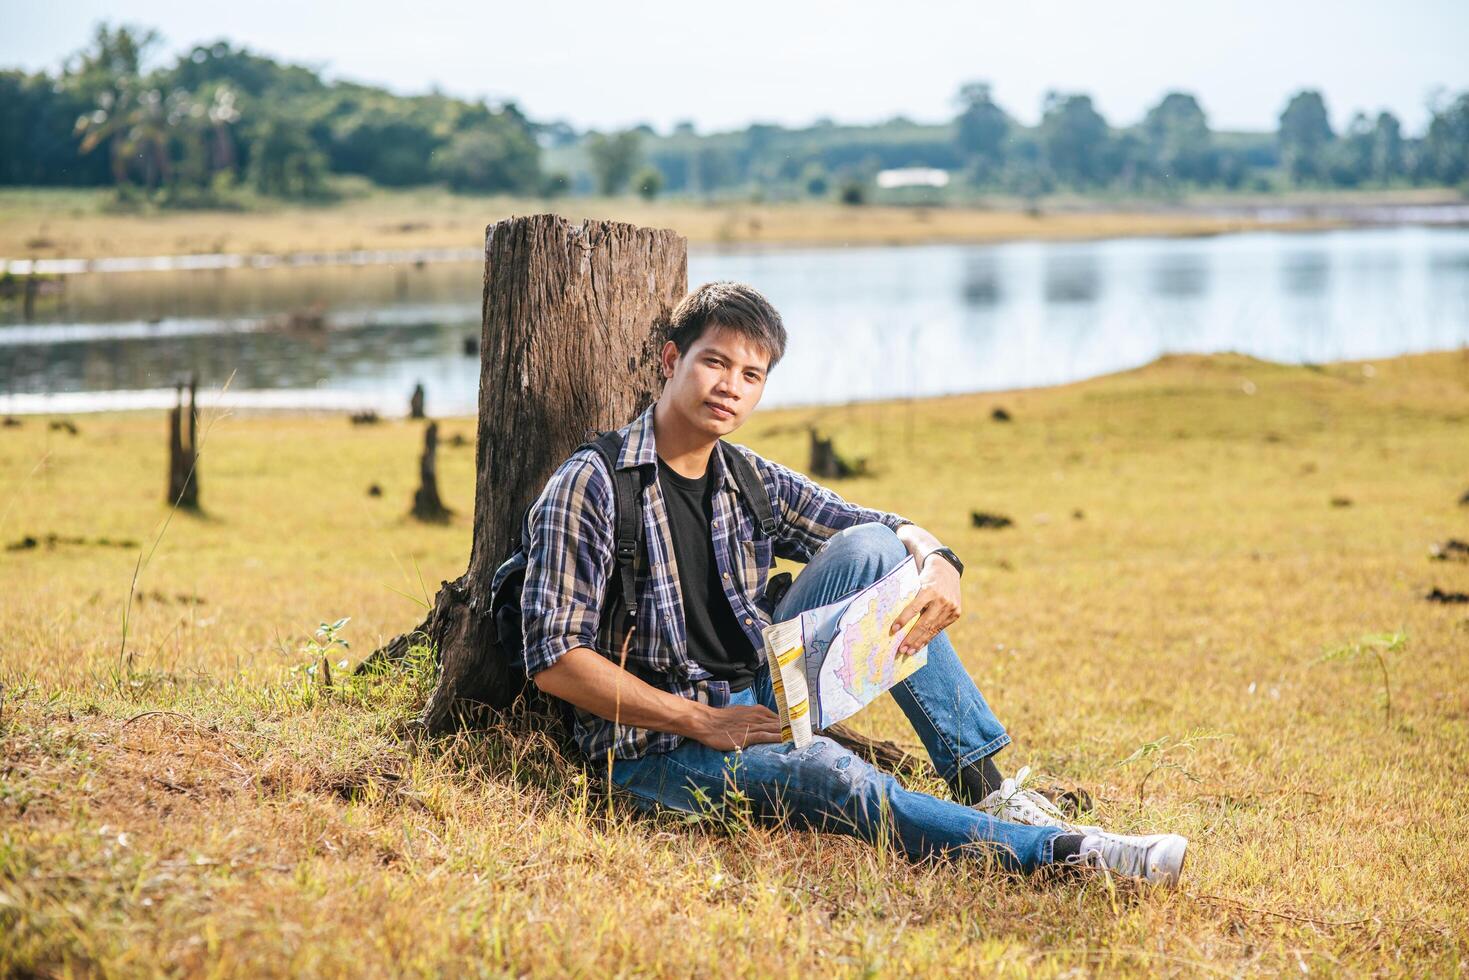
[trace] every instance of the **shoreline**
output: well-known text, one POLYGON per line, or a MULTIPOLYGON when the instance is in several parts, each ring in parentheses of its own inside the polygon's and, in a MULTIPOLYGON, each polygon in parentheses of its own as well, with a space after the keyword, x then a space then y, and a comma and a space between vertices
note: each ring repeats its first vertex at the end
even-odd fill
MULTIPOLYGON (((1037 233, 1000 236, 910 238, 900 241, 872 240, 846 241, 817 239, 708 241, 689 239, 689 254, 738 254, 785 251, 884 248, 916 248, 949 245, 999 245, 1026 242, 1092 242, 1139 239, 1181 240, 1261 233, 1297 234, 1328 231, 1392 228, 1454 228, 1469 225, 1469 206, 1443 208, 1455 213, 1450 220, 1352 220, 1339 216, 1314 218, 1286 217, 1275 219, 1232 217, 1230 227, 1158 228, 1139 227, 1123 231, 1114 229, 1092 234, 1069 228, 1058 234, 1037 233)), ((196 253, 126 256, 62 257, 26 259, 0 258, 0 276, 47 278, 89 274, 130 274, 156 272, 264 271, 278 269, 341 268, 406 265, 468 264, 482 261, 483 249, 433 247, 420 249, 372 249, 238 253, 196 253)))
MULTIPOLYGON (((1469 365, 1469 344, 1452 347, 1405 351, 1384 357, 1348 358, 1321 363, 1272 360, 1237 351, 1167 352, 1144 361, 1096 374, 1045 384, 931 393, 904 398, 884 396, 832 402, 771 403, 763 408, 764 413, 775 414, 919 406, 943 400, 1018 397, 1115 379, 1183 362, 1276 371, 1309 368, 1316 371, 1330 372, 1413 359, 1462 356, 1469 365)), ((379 422, 407 420, 406 394, 364 390, 283 388, 279 389, 199 389, 200 411, 279 419, 345 417, 367 411, 379 422)), ((44 394, 22 393, 0 394, 0 418, 39 419, 85 416, 97 420, 172 409, 177 400, 175 387, 44 394)), ((429 419, 450 422, 475 422, 477 415, 473 407, 461 412, 456 404, 449 412, 429 412, 429 419)))
POLYGON ((485 226, 512 215, 555 211, 573 222, 593 218, 674 229, 687 238, 691 251, 1001 243, 1021 241, 1089 241, 1141 237, 1190 238, 1258 231, 1310 231, 1362 226, 1469 224, 1469 204, 1457 195, 1414 193, 1353 198, 1203 199, 1184 203, 1058 199, 1030 208, 1012 200, 956 205, 841 205, 827 202, 721 203, 585 198, 553 200, 461 197, 437 190, 380 192, 326 206, 282 205, 247 211, 109 212, 105 191, 0 191, 0 276, 60 276, 92 272, 207 271, 241 268, 311 267, 480 261, 485 226))
MULTIPOLYGON (((1090 242, 1137 239, 1192 239, 1259 233, 1290 234, 1345 230, 1418 227, 1449 228, 1469 226, 1469 205, 1406 209, 1411 216, 1402 221, 1388 216, 1399 209, 1381 209, 1381 216, 1374 218, 1326 208, 1309 217, 1297 211, 1281 211, 1272 216, 1221 213, 1196 225, 1152 226, 1141 220, 1128 228, 1106 227, 1093 232, 1073 224, 1025 233, 892 238, 862 237, 857 239, 813 238, 708 240, 688 237, 689 254, 733 254, 798 250, 930 247, 946 245, 998 245, 1025 242, 1090 242)), ((157 272, 267 271, 277 269, 342 268, 405 265, 467 264, 482 261, 483 248, 434 246, 414 249, 385 248, 270 252, 230 252, 103 256, 63 256, 40 258, 0 258, 0 276, 48 278, 90 274, 131 274, 157 272)), ((1102 219, 1147 217, 1131 212, 1100 213, 1102 219)))

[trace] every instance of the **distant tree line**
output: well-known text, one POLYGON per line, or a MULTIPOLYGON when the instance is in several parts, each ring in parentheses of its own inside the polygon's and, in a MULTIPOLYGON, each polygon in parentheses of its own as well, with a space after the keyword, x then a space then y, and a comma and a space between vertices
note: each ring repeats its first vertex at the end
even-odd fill
MULTIPOLYGON (((1038 126, 1023 126, 993 100, 989 85, 975 82, 960 89, 958 114, 949 125, 921 125, 900 117, 876 126, 840 127, 827 121, 802 129, 756 124, 741 132, 698 136, 687 123, 665 137, 640 134, 648 161, 663 174, 667 191, 714 194, 726 189, 767 194, 824 196, 869 183, 879 170, 903 167, 939 168, 953 173, 960 189, 1031 196, 1057 191, 1118 191, 1163 195, 1210 188, 1267 192, 1295 188, 1445 186, 1469 188, 1469 92, 1436 101, 1425 133, 1410 138, 1392 112, 1356 113, 1344 131, 1333 131, 1323 96, 1315 90, 1298 91, 1287 101, 1274 134, 1213 131, 1199 102, 1191 93, 1169 92, 1133 127, 1113 127, 1084 93, 1048 93, 1038 126)), ((589 169, 600 184, 603 171, 594 158, 589 169)), ((622 172, 635 168, 636 160, 621 164, 622 172)))
POLYGON ((1469 186, 1469 92, 1435 100, 1426 131, 1411 137, 1392 113, 1355 114, 1343 132, 1334 131, 1322 93, 1305 89, 1288 98, 1274 134, 1214 131, 1195 96, 1169 92, 1134 126, 1113 127, 1084 93, 1049 93, 1038 126, 1024 126, 994 101, 990 86, 979 81, 960 88, 956 116, 947 124, 922 124, 900 117, 876 125, 842 126, 825 119, 805 128, 755 124, 738 131, 700 135, 688 122, 661 136, 647 125, 616 132, 580 132, 565 122, 530 122, 512 102, 496 106, 435 94, 407 97, 351 82, 327 82, 313 69, 279 63, 223 41, 193 48, 162 68, 143 70, 158 37, 153 31, 102 25, 87 46, 53 74, 0 71, 0 185, 115 185, 120 193, 178 206, 219 206, 241 189, 280 198, 329 198, 334 174, 355 174, 388 188, 441 183, 455 190, 551 196, 562 192, 783 199, 832 197, 852 204, 867 200, 879 170, 904 167, 941 168, 955 177, 945 197, 1001 192, 1030 197, 1057 191, 1171 194, 1211 188, 1265 192, 1295 187, 1469 186))
POLYGON ((89 46, 68 60, 57 74, 0 71, 0 183, 32 185, 115 185, 124 193, 145 193, 166 204, 211 204, 241 185, 266 195, 310 199, 329 195, 328 173, 358 174, 382 186, 398 187, 441 181, 458 190, 536 194, 544 191, 535 129, 513 104, 495 107, 436 94, 404 98, 377 88, 344 82, 327 83, 312 69, 282 64, 222 41, 188 51, 166 67, 145 71, 143 65, 159 38, 153 31, 99 26, 89 46))

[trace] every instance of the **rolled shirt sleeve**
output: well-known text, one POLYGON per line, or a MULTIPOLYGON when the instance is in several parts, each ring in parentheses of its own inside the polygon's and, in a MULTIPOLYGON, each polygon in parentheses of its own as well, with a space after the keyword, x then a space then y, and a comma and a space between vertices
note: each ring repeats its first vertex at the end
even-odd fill
POLYGON ((600 458, 590 452, 574 454, 554 472, 528 514, 528 536, 522 606, 525 667, 528 678, 552 666, 566 651, 581 646, 596 649, 602 601, 613 564, 613 526, 615 519, 610 479, 600 458))
POLYGON ((773 476, 779 526, 775 543, 775 553, 781 557, 807 563, 824 542, 837 532, 858 524, 877 522, 895 530, 901 525, 913 522, 897 514, 864 507, 846 501, 836 493, 788 467, 756 457, 767 475, 773 476))

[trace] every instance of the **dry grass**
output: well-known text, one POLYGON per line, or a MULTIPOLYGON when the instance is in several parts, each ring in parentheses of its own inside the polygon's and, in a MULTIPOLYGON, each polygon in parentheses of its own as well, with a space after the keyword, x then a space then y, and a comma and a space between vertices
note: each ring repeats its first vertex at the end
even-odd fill
MULTIPOLYGON (((694 244, 907 244, 925 242, 976 242, 1017 239, 1081 239, 1145 235, 1207 235, 1264 227, 1256 221, 1207 215, 1118 210, 1062 210, 1033 215, 1011 208, 846 207, 830 203, 705 205, 673 201, 648 203, 634 198, 545 200, 455 196, 441 190, 378 192, 327 207, 281 205, 243 213, 165 212, 144 216, 103 213, 104 191, 0 191, 0 258, 136 256, 214 253, 275 253, 360 249, 481 248, 486 224, 512 215, 555 211, 575 220, 593 216, 679 230, 694 244)), ((1323 227, 1325 223, 1302 220, 1287 227, 1323 227)))
MULTIPOLYGON (((162 415, 83 416, 73 437, 33 419, 0 431, 0 544, 34 535, 37 548, 0 552, 0 974, 776 974, 1373 973, 1441 976, 1466 969, 1469 607, 1425 602, 1430 588, 1469 592, 1469 564, 1428 561, 1431 541, 1468 536, 1469 352, 1361 364, 1293 369, 1233 356, 1170 358, 1142 370, 1053 390, 760 414, 741 435, 760 451, 800 466, 805 421, 818 420, 845 453, 871 456, 878 475, 837 485, 849 497, 909 514, 953 544, 970 564, 956 645, 1017 740, 1003 765, 1029 763, 1092 788, 1103 821, 1121 829, 1175 828, 1195 841, 1182 892, 1108 891, 1100 882, 1039 883, 952 861, 917 865, 841 838, 716 822, 642 819, 607 801, 542 739, 495 729, 423 746, 396 734, 430 681, 424 667, 370 682, 337 676, 332 689, 291 669, 317 622, 348 615, 353 659, 418 618, 423 588, 462 571, 469 546, 472 450, 441 451, 441 486, 459 515, 447 528, 406 522, 418 429, 407 422, 355 429, 338 417, 225 417, 211 428, 202 461, 204 518, 176 515, 142 574, 122 654, 120 620, 134 565, 164 519, 162 415), (1375 662, 1321 660, 1323 652, 1370 634, 1403 630, 1407 647, 1389 656, 1393 714, 1386 724, 1375 662), (1140 745, 1202 731, 1223 736, 1119 767, 1140 745), (971 508, 1010 514, 1014 529, 972 529, 971 508), (46 547, 48 532, 94 542, 46 547), (1009 425, 989 421, 995 404, 1015 414, 1009 425)), ((899 711, 884 701, 858 718, 869 731, 913 744, 899 711)))

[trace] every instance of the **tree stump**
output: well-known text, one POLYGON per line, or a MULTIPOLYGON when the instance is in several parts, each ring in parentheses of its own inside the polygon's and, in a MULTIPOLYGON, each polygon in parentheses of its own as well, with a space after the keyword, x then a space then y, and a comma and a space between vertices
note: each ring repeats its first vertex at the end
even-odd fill
POLYGON ((818 431, 813 427, 809 429, 810 441, 810 475, 820 479, 845 478, 860 475, 865 471, 865 460, 853 464, 844 459, 835 451, 833 438, 820 438, 818 431))
POLYGON ((481 363, 472 548, 467 571, 454 582, 444 582, 431 611, 418 628, 391 641, 362 664, 367 669, 403 657, 411 644, 426 641, 435 646, 440 677, 418 721, 428 733, 452 729, 463 711, 479 706, 508 708, 526 688, 523 672, 500 650, 489 614, 489 588, 493 571, 518 544, 522 516, 554 469, 593 431, 619 428, 649 405, 661 385, 657 359, 672 310, 687 289, 687 242, 674 232, 605 221, 586 221, 576 226, 557 215, 544 214, 501 221, 487 228, 480 350, 481 363))
POLYGON ((432 523, 444 523, 452 513, 443 504, 439 495, 436 475, 437 422, 432 422, 426 427, 424 449, 420 459, 420 484, 415 493, 411 514, 416 519, 432 523))
POLYGON ((199 507, 199 475, 197 471, 197 378, 191 375, 188 385, 188 406, 187 421, 183 417, 184 409, 183 382, 176 383, 177 403, 169 414, 169 461, 168 486, 166 502, 184 509, 197 511, 199 507))

